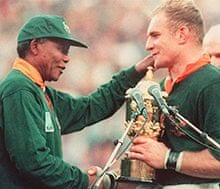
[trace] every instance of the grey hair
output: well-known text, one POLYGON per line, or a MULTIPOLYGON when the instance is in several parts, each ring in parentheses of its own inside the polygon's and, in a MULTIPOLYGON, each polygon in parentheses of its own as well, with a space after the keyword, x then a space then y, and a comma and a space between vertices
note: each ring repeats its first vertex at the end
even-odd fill
POLYGON ((41 43, 45 42, 45 41, 49 39, 46 38, 40 38, 36 39, 33 39, 21 42, 20 41, 17 45, 17 51, 18 55, 20 58, 24 58, 26 57, 28 53, 30 48, 30 44, 32 40, 36 40, 41 43))

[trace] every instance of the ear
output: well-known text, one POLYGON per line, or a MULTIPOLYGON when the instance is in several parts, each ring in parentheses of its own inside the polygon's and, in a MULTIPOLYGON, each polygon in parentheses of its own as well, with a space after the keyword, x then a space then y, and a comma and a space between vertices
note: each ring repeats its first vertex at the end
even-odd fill
POLYGON ((189 37, 190 33, 190 29, 186 26, 182 25, 184 26, 180 26, 176 33, 177 41, 178 39, 179 44, 185 44, 187 41, 189 37))
POLYGON ((38 43, 36 39, 33 39, 30 43, 30 51, 33 55, 37 55, 39 51, 38 47, 38 43))

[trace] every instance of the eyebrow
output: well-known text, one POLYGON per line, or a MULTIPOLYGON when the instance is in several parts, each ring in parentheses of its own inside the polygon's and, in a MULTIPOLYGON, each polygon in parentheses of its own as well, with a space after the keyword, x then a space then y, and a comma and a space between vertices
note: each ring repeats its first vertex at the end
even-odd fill
POLYGON ((147 38, 150 37, 157 35, 160 35, 160 32, 155 31, 151 31, 151 32, 147 34, 147 38))
POLYGON ((218 53, 213 53, 213 55, 211 56, 220 57, 220 52, 216 52, 218 53))
POLYGON ((148 36, 151 36, 156 34, 160 34, 160 33, 156 31, 153 31, 149 33, 148 36))

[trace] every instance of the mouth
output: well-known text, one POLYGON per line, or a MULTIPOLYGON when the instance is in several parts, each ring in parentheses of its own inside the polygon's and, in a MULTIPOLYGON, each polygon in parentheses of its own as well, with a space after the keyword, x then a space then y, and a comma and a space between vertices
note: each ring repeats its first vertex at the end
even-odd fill
POLYGON ((156 56, 160 53, 156 52, 158 53, 152 53, 152 55, 155 59, 155 55, 156 56))
POLYGON ((60 67, 62 66, 58 67, 58 69, 60 73, 61 75, 65 69, 65 67, 60 67))
POLYGON ((64 66, 58 66, 59 69, 63 71, 63 69, 64 71, 66 67, 64 66))

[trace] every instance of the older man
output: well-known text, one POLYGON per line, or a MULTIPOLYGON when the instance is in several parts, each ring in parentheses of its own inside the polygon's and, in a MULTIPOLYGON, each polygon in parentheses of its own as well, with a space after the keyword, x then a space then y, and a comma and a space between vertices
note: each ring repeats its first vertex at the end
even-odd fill
POLYGON ((220 67, 220 24, 214 26, 212 26, 205 35, 203 42, 203 45, 204 51, 208 53, 211 57, 211 61, 215 66, 220 67))
POLYGON ((85 189, 95 181, 96 177, 95 170, 91 169, 88 173, 81 170, 77 167, 66 162, 62 158, 61 139, 61 135, 78 131, 110 116, 123 104, 125 91, 129 88, 135 86, 145 73, 149 63, 152 59, 145 59, 139 63, 115 75, 110 82, 103 85, 90 95, 77 98, 63 92, 54 89, 46 85, 45 81, 57 81, 63 73, 67 64, 70 60, 68 53, 70 46, 81 47, 88 47, 74 38, 68 26, 63 17, 52 15, 40 15, 32 18, 26 22, 19 32, 17 40, 17 47, 18 57, 15 61, 12 69, 1 83, 0 88, 0 189, 47 189, 51 188, 62 189, 85 189))

